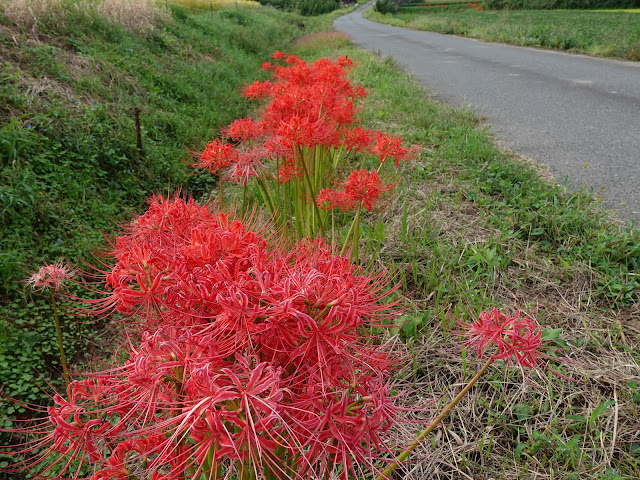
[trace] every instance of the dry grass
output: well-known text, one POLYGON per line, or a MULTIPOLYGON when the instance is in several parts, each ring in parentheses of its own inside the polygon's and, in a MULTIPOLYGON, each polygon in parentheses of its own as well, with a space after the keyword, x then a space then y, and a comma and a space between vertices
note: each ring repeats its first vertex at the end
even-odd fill
MULTIPOLYGON (((561 339, 569 348, 555 346, 565 361, 552 363, 551 368, 561 370, 566 378, 557 377, 543 370, 536 372, 527 380, 518 373, 506 373, 502 365, 493 366, 431 438, 422 443, 401 478, 432 479, 517 480, 633 478, 607 476, 621 464, 634 464, 635 449, 640 442, 640 421, 637 397, 633 400, 633 382, 640 383, 640 373, 635 352, 640 351, 640 305, 617 310, 609 309, 590 297, 596 288, 597 274, 585 265, 559 265, 530 245, 512 240, 508 245, 497 243, 508 251, 509 265, 479 282, 489 298, 504 305, 526 302, 530 308, 537 308, 539 318, 548 327, 561 329, 561 339), (612 401, 612 405, 596 415, 598 407, 612 401)), ((455 168, 439 170, 429 181, 413 184, 409 192, 390 206, 391 214, 386 217, 388 230, 383 252, 398 265, 404 247, 398 239, 404 202, 408 202, 409 224, 418 238, 421 232, 436 232, 442 242, 464 251, 500 237, 500 233, 489 226, 475 204, 460 198, 459 192, 466 189, 455 168)), ((457 394, 480 366, 480 362, 461 358, 459 338, 442 329, 437 315, 430 325, 425 325, 412 345, 413 367, 402 374, 413 380, 420 393, 406 399, 409 405, 426 404, 443 405, 457 394)), ((416 293, 409 296, 417 312, 449 310, 451 305, 437 306, 431 296, 424 297, 416 293)), ((434 254, 426 249, 418 260, 427 264, 434 254)), ((404 165, 404 176, 410 176, 415 165, 404 165)), ((400 431, 409 443, 412 435, 400 431)), ((435 418, 438 411, 425 413, 435 418)), ((467 320, 474 312, 467 312, 467 320)))
POLYGON ((152 29, 160 19, 167 16, 163 11, 157 8, 155 0, 104 0, 94 8, 102 15, 114 23, 118 24, 130 30, 137 30, 148 31, 152 29))
POLYGON ((7 18, 15 24, 28 31, 36 32, 43 22, 64 22, 70 13, 88 15, 96 14, 105 18, 112 22, 132 31, 150 31, 161 20, 165 20, 169 17, 163 10, 157 6, 155 0, 104 0, 100 1, 80 0, 65 3, 61 0, 0 0, 0 4, 7 18))
POLYGON ((39 23, 44 19, 50 17, 58 18, 64 16, 64 8, 61 0, 6 0, 0 4, 7 18, 14 23, 28 30, 36 30, 39 23))

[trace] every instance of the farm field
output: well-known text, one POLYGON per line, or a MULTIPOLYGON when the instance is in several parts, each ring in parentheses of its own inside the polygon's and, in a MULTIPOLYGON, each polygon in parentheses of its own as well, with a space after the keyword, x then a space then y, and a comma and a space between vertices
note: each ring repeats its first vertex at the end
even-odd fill
MULTIPOLYGON (((360 50, 329 28, 337 13, 312 18, 265 9, 225 9, 199 14, 173 5, 140 17, 138 26, 101 13, 72 10, 39 17, 26 28, 5 12, 0 16, 0 209, 0 381, 4 394, 37 404, 51 404, 50 390, 65 391, 48 295, 26 288, 23 281, 44 264, 63 258, 86 269, 85 260, 107 271, 114 265, 114 235, 124 235, 120 224, 150 209, 147 199, 156 192, 171 197, 176 191, 216 210, 219 198, 218 174, 194 169, 207 142, 228 132, 224 127, 240 117, 258 118, 265 112, 241 94, 241 86, 266 79, 277 49, 309 61, 347 56, 355 62, 349 79, 367 91, 354 121, 366 129, 380 130, 417 149, 413 158, 384 164, 394 188, 370 211, 359 208, 359 262, 367 272, 388 272, 399 289, 390 293, 391 303, 402 302, 400 316, 357 348, 394 345, 407 362, 393 375, 410 387, 401 404, 411 408, 423 404, 422 423, 456 395, 484 362, 462 347, 461 325, 474 320, 482 310, 520 308, 540 321, 550 368, 524 373, 496 361, 456 409, 416 450, 402 476, 419 479, 500 478, 620 480, 640 478, 640 305, 640 233, 608 216, 586 191, 570 192, 550 179, 544 169, 501 151, 475 115, 438 104, 389 60, 360 50)), ((135 327, 121 324, 126 308, 107 319, 101 314, 80 320, 72 313, 73 299, 61 297, 63 338, 72 372, 102 369, 100 362, 125 362, 122 337, 137 343, 135 327)), ((247 204, 257 206, 252 223, 268 222, 263 191, 254 183, 245 189, 225 182, 224 201, 234 215, 247 204)), ((0 418, 5 429, 15 428, 31 414, 24 405, 0 401, 0 418)), ((382 165, 378 157, 355 153, 341 157, 340 175, 359 165, 374 170, 382 165)), ((337 211, 331 237, 348 240, 351 230, 349 213, 337 211)), ((409 444, 421 426, 410 423, 390 437, 392 446, 409 444)), ((137 374, 175 357, 159 351, 137 374)), ((26 480, 25 473, 5 472, 3 480, 26 480)), ((276 237, 270 224, 256 229, 268 239, 276 237)), ((4 431, 2 446, 24 438, 4 431)), ((0 451, 0 468, 16 460, 0 451)), ((171 372, 158 380, 176 383, 182 380, 171 372)), ((91 476, 91 462, 77 469, 84 476, 91 476)), ((376 478, 360 470, 349 478, 376 478)), ((208 440, 196 433, 183 443, 208 440)), ((356 403, 335 418, 348 417, 356 403)), ((82 295, 81 286, 73 285, 70 293, 82 295)), ((48 472, 55 478, 62 464, 48 472)), ((49 455, 43 465, 55 463, 49 455)))
POLYGON ((509 43, 516 45, 550 48, 636 61, 640 61, 640 13, 632 11, 527 10, 478 11, 471 9, 446 10, 411 7, 401 8, 397 15, 383 15, 371 9, 366 12, 364 17, 377 21, 403 27, 471 37, 489 41, 509 43))

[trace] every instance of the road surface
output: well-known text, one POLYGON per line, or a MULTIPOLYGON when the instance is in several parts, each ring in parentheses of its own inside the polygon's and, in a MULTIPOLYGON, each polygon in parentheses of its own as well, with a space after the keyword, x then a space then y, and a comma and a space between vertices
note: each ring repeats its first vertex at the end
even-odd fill
POLYGON ((334 21, 334 28, 349 35, 357 45, 392 58, 409 73, 416 77, 436 98, 451 105, 469 107, 488 119, 493 134, 510 150, 548 165, 556 180, 571 187, 589 186, 595 194, 603 196, 605 207, 619 212, 621 218, 640 222, 640 63, 603 59, 552 51, 490 43, 454 36, 394 27, 369 21, 361 16, 366 5, 334 21))

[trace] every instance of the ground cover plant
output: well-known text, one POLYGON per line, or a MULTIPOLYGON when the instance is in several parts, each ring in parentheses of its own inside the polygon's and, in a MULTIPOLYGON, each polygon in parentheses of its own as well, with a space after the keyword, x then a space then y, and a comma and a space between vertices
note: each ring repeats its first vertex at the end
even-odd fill
POLYGON ((492 10, 468 8, 436 8, 407 6, 401 8, 399 14, 393 16, 381 14, 372 10, 365 12, 365 16, 369 19, 398 26, 464 36, 525 46, 534 46, 579 52, 600 56, 619 58, 636 61, 640 60, 640 48, 639 13, 630 11, 568 10, 492 10))
MULTIPOLYGON (((357 64, 351 75, 369 91, 362 125, 424 146, 421 157, 398 165, 395 194, 385 200, 385 209, 362 212, 361 263, 398 268, 409 307, 387 332, 398 335, 390 338, 412 359, 411 366, 393 375, 414 385, 418 395, 405 398, 408 405, 429 404, 440 407, 454 397, 480 367, 470 355, 460 354, 457 319, 470 327, 482 309, 522 304, 546 324, 545 331, 535 330, 571 361, 556 368, 572 381, 559 383, 550 375, 554 388, 539 390, 496 362, 440 429, 417 446, 417 456, 406 467, 416 478, 444 478, 477 477, 522 478, 529 471, 532 478, 637 478, 638 385, 637 232, 603 221, 591 197, 583 193, 567 194, 561 187, 545 182, 531 166, 500 151, 470 114, 457 112, 428 101, 427 97, 389 62, 356 50, 339 34, 315 34, 298 42, 296 52, 308 58, 347 55, 357 64)), ((153 299, 164 279, 138 263, 134 274, 127 250, 138 245, 139 229, 124 233, 118 267, 110 307, 120 305, 123 313, 152 321, 153 299)), ((131 354, 127 370, 110 376, 114 386, 135 372, 135 359, 160 359, 153 366, 160 392, 175 392, 186 377, 163 375, 167 368, 179 370, 188 364, 172 358, 173 347, 190 338, 178 329, 173 341, 156 343, 153 337, 131 354)), ((252 396, 272 406, 280 394, 272 370, 265 366, 254 376, 265 389, 252 396)), ((254 238, 244 223, 226 223, 215 211, 207 221, 217 223, 223 238, 254 238)), ((201 212, 189 218, 202 218, 204 207, 176 207, 180 202, 156 200, 150 211, 136 221, 139 227, 153 226, 153 212, 167 208, 201 212)), ((188 433, 185 425, 168 422, 164 426, 195 441, 205 440, 216 419, 188 433)), ((242 208, 243 186, 224 189, 224 202, 242 208)), ((183 251, 194 259, 208 253, 196 234, 183 251)), ((134 458, 139 454, 122 446, 110 464, 117 471, 122 458, 134 458)), ((251 377, 239 362, 231 371, 245 387, 251 377)), ((419 426, 397 437, 397 444, 409 445, 419 426)), ((182 462, 184 457, 153 455, 149 462, 182 462)), ((72 409, 61 398, 55 410, 65 417, 72 409)), ((347 216, 337 229, 346 237, 351 223, 347 216)), ((243 305, 242 296, 228 296, 226 305, 243 305)), ((241 240, 234 258, 248 259, 241 240)), ((77 387, 76 401, 82 405, 88 395, 77 387)), ((249 198, 260 199, 259 187, 249 188, 249 198)), ((210 177, 208 190, 218 191, 215 177, 210 177)), ((374 167, 380 160, 367 156, 363 161, 374 167)), ((256 437, 266 447, 270 438, 262 433, 256 437)), ((223 383, 233 397, 238 387, 223 383)), ((220 135, 230 118, 212 133, 220 135)), ((203 380, 222 378, 220 370, 203 380)), ((310 258, 324 253, 316 245, 310 258)), ((284 248, 288 259, 298 250, 284 248)), ((229 326, 240 317, 228 315, 229 326)), ((191 442, 186 451, 198 455, 191 442)), ((308 265, 308 252, 299 258, 308 265)), ((219 245, 213 235, 208 245, 219 245)), ((202 314, 191 319, 201 324, 202 314)), ((88 428, 103 427, 93 422, 88 428)))

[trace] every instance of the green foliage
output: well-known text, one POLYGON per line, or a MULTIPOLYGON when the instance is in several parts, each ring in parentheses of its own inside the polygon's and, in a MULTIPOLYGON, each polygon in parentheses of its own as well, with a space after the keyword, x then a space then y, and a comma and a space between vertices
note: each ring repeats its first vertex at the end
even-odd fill
POLYGON ((602 9, 625 8, 631 8, 640 7, 640 0, 484 0, 485 8, 492 9, 524 9, 529 10, 544 9, 548 10, 555 9, 602 9))
POLYGON ((393 14, 398 12, 398 5, 396 1, 392 0, 377 0, 375 4, 375 10, 383 14, 389 13, 393 14))
POLYGON ((340 8, 340 2, 336 0, 297 0, 295 3, 296 7, 296 11, 305 16, 313 16, 328 13, 340 8))
POLYGON ((260 0, 260 3, 272 6, 279 9, 287 11, 293 11, 305 16, 314 16, 329 13, 340 8, 341 2, 338 0, 260 0))

